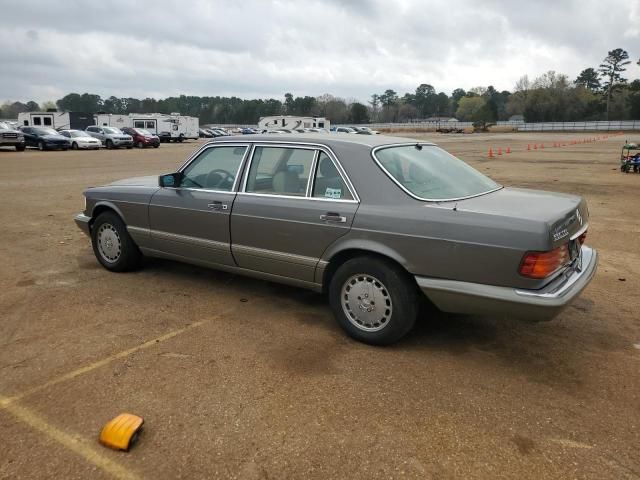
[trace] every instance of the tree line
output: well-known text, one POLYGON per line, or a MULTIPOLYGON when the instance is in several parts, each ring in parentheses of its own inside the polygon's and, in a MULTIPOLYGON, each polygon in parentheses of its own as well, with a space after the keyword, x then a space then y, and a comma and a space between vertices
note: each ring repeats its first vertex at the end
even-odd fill
POLYGON ((430 84, 420 84, 416 89, 401 96, 391 88, 371 96, 367 104, 330 95, 296 97, 287 92, 282 99, 242 99, 237 97, 181 96, 162 99, 147 98, 143 99, 110 97, 102 99, 100 95, 71 93, 56 101, 39 105, 35 102, 6 102, 0 109, 0 118, 17 118, 18 113, 56 108, 63 111, 101 112, 118 114, 139 113, 170 113, 174 112, 199 117, 201 124, 255 124, 260 117, 271 115, 323 116, 336 123, 402 122, 456 117, 459 121, 492 122, 521 116, 526 122, 555 121, 575 121, 640 119, 640 79, 629 81, 624 75, 631 61, 627 51, 617 48, 610 51, 599 66, 585 68, 572 82, 567 75, 550 71, 532 80, 525 75, 518 80, 512 91, 498 91, 492 86, 473 88, 467 91, 458 87, 449 95, 438 91, 430 84))

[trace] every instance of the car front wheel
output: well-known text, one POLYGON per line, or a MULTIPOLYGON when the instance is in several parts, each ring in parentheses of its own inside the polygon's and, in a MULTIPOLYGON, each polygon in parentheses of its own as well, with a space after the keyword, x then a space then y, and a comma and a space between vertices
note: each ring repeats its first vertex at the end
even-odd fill
POLYGON ((142 255, 137 246, 132 239, 129 234, 124 223, 118 215, 113 212, 104 212, 98 216, 92 226, 91 234, 93 250, 95 255, 98 260, 106 269, 117 272, 129 271, 138 267, 141 261, 142 255))
POLYGON ((16 145, 15 147, 16 151, 20 151, 19 152, 25 151, 25 145, 23 144, 19 144, 21 145, 16 145))
POLYGON ((38 144, 38 150, 42 151, 46 150, 46 147, 44 142, 43 141, 39 141, 38 144))
POLYGON ((390 261, 371 256, 364 256, 351 259, 342 264, 334 274, 329 287, 330 302, 333 312, 341 327, 353 338, 365 343, 375 345, 387 345, 397 341, 409 332, 415 323, 418 310, 418 294, 416 286, 405 271, 390 261))
POLYGON ((113 141, 109 139, 107 139, 105 144, 107 149, 113 149, 114 147, 113 141))

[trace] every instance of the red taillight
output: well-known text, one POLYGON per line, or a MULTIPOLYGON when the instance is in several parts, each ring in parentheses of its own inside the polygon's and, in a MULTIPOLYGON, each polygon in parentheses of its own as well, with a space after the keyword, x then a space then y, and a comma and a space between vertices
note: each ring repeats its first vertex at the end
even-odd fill
POLYGON ((583 245, 585 243, 587 235, 587 234, 586 230, 585 232, 581 234, 578 238, 580 245, 583 245))
POLYGON ((547 252, 527 252, 523 258, 520 268, 520 274, 527 277, 537 279, 542 279, 548 277, 570 261, 570 252, 567 244, 547 252))

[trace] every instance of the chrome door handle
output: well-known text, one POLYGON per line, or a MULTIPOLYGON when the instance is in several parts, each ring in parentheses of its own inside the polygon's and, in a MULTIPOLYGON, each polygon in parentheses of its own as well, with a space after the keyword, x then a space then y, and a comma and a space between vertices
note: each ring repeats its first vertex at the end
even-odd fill
POLYGON ((221 210, 226 210, 228 209, 228 205, 223 203, 219 201, 215 201, 213 202, 208 204, 208 208, 214 210, 218 211, 221 210))
POLYGON ((346 217, 334 212, 327 212, 327 214, 324 214, 320 215, 320 220, 327 222, 340 223, 346 223, 346 217))

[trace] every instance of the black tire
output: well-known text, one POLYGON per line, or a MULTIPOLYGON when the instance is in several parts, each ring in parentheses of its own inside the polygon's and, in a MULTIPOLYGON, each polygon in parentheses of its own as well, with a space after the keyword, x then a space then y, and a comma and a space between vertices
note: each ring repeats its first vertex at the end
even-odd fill
POLYGON ((39 151, 44 151, 46 150, 46 146, 44 142, 43 141, 39 141, 37 145, 39 151))
POLYGON ((67 151, 68 149, 68 147, 62 147, 63 152, 64 151, 67 151))
POLYGON ((102 213, 97 217, 92 226, 91 235, 93 250, 96 257, 103 267, 110 271, 121 272, 134 270, 140 266, 142 258, 142 254, 128 233, 125 224, 117 214, 111 211, 107 211, 102 213), (100 235, 105 235, 103 244, 100 244, 100 235), (111 244, 108 240, 112 240, 111 244))
POLYGON ((131 146, 126 146, 126 149, 132 149, 133 148, 132 144, 131 146))
POLYGON ((107 139, 105 143, 106 148, 109 149, 113 149, 114 147, 113 141, 109 139, 107 139))
POLYGON ((155 148, 159 148, 160 145, 158 144, 154 144, 153 147, 155 148))
POLYGON ((77 142, 73 142, 71 146, 72 150, 78 150, 78 146, 77 142))
POLYGON ((419 307, 417 287, 405 270, 390 261, 374 256, 362 256, 348 260, 339 267, 333 276, 329 288, 329 300, 335 317, 342 328, 354 339, 372 345, 386 345, 396 342, 408 333, 415 324, 419 307), (342 293, 345 288, 350 288, 353 296, 350 300, 359 302, 365 316, 370 315, 369 310, 365 313, 366 308, 371 308, 371 315, 377 320, 369 326, 360 323, 356 310, 349 308, 348 293, 342 293), (360 285, 366 285, 368 291, 372 292, 371 299, 364 299, 360 296, 365 289, 359 290, 360 285), (352 312, 348 317, 346 311, 352 312))
POLYGON ((19 145, 16 145, 15 147, 16 151, 23 152, 21 151, 25 151, 26 146, 23 144, 19 145))
POLYGON ((142 141, 138 141, 137 143, 137 147, 141 149, 144 148, 144 145, 142 141))

